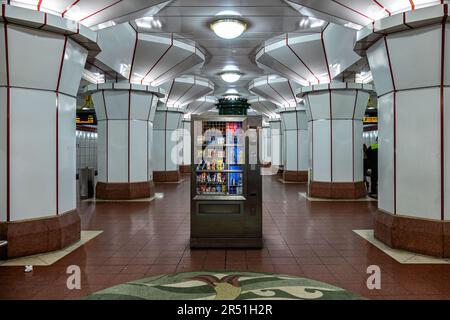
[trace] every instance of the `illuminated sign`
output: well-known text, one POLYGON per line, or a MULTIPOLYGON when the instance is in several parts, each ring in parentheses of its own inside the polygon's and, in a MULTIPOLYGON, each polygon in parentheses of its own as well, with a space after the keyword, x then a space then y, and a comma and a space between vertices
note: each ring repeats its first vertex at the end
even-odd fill
POLYGON ((96 121, 94 115, 83 115, 81 116, 77 116, 76 119, 76 124, 84 124, 95 125, 96 123, 96 121))
POLYGON ((363 122, 366 123, 378 123, 378 117, 364 117, 363 122))

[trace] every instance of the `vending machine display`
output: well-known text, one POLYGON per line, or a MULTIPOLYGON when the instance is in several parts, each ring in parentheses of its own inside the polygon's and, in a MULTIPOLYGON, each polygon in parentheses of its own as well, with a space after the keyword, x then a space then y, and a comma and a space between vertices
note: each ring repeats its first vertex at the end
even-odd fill
POLYGON ((262 117, 238 116, 192 117, 192 157, 193 161, 191 189, 192 200, 191 209, 191 247, 262 247, 262 188, 258 152, 258 142, 262 121, 262 117))

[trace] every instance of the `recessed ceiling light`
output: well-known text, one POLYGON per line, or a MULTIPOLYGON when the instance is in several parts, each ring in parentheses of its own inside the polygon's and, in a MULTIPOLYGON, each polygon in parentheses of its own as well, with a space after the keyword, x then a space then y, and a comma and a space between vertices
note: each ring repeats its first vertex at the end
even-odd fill
POLYGON ((215 21, 211 23, 210 28, 214 31, 216 35, 224 39, 233 39, 239 37, 247 28, 247 23, 235 18, 223 18, 215 21))
POLYGON ((240 72, 236 71, 224 71, 226 72, 222 72, 220 75, 222 79, 223 80, 228 83, 232 83, 236 82, 240 79, 242 75, 240 72))
POLYGON ((236 100, 240 98, 240 95, 232 94, 225 94, 223 97, 228 100, 236 100))

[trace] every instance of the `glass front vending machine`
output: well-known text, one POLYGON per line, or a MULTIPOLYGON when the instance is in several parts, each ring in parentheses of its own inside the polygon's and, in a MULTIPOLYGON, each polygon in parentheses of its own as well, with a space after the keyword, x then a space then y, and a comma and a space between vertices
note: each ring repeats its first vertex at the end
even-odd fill
POLYGON ((192 116, 191 123, 192 153, 191 200, 191 238, 190 245, 194 248, 262 248, 262 181, 259 157, 259 136, 262 129, 262 116, 213 116, 192 116))

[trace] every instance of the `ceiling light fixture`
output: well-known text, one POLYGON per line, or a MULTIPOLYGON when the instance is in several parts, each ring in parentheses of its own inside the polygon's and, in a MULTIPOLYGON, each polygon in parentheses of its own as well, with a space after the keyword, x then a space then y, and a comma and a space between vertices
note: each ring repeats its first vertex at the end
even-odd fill
POLYGON ((247 28, 247 23, 235 18, 221 18, 211 23, 210 28, 214 31, 216 35, 224 39, 234 39, 240 36, 247 28))
POLYGON ((219 74, 223 81, 227 82, 228 83, 233 83, 239 81, 242 75, 240 72, 236 71, 226 71, 219 74))
POLYGON ((227 94, 223 95, 223 99, 224 98, 228 100, 237 100, 241 98, 241 96, 240 95, 232 94, 227 94))

